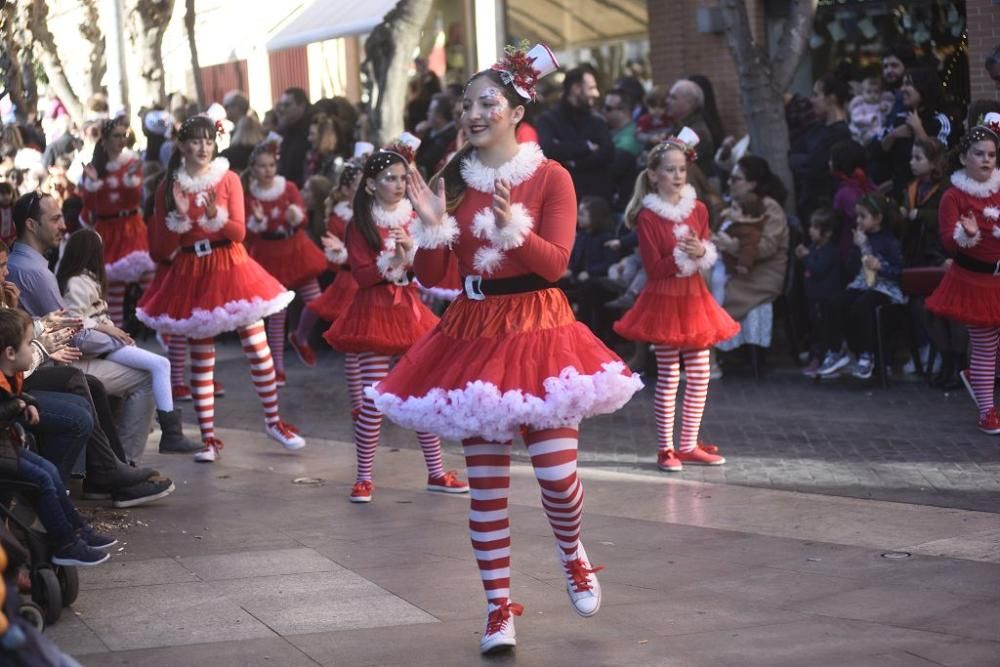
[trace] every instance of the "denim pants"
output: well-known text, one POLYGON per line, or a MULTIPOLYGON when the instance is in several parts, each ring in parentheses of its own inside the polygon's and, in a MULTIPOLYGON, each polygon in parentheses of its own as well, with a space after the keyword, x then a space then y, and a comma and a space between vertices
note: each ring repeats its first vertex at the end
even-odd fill
POLYGON ((65 483, 68 478, 84 449, 94 427, 94 422, 89 404, 84 398, 73 394, 50 391, 37 391, 33 395, 38 402, 40 423, 30 428, 39 440, 39 450, 43 456, 54 463, 65 483))
POLYGON ((40 489, 36 507, 39 519, 45 528, 54 547, 58 548, 66 545, 74 539, 75 531, 83 526, 83 521, 70 501, 57 469, 51 462, 29 450, 23 448, 19 453, 19 472, 23 479, 37 485, 40 489))

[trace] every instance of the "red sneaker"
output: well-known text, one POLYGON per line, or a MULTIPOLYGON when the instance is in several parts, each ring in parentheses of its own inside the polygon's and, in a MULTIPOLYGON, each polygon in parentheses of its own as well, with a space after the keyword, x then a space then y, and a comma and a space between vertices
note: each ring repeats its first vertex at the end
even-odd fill
POLYGON ((674 450, 672 449, 668 449, 664 450, 660 450, 658 453, 657 465, 660 470, 668 472, 679 472, 683 470, 682 462, 678 459, 674 450))
POLYGON ((699 447, 689 451, 681 451, 677 452, 677 458, 682 462, 696 465, 717 466, 721 465, 725 463, 725 458, 716 454, 712 454, 699 447))
POLYGON ((372 482, 366 480, 354 484, 350 497, 350 501, 353 503, 367 503, 372 501, 373 486, 372 482))
POLYGON ((226 391, 224 387, 221 382, 214 381, 214 397, 221 397, 225 396, 226 391))
POLYGON ((315 367, 317 362, 315 352, 307 342, 300 342, 295 331, 289 333, 288 341, 295 352, 304 365, 310 368, 315 367))
POLYGON ((174 401, 188 401, 192 400, 192 393, 189 387, 185 385, 174 385, 172 388, 172 396, 174 401))
POLYGON ((426 488, 429 491, 444 493, 459 494, 469 492, 469 485, 458 478, 456 470, 448 471, 441 477, 428 477, 426 488))
POLYGON ((719 454, 719 449, 716 445, 702 442, 698 442, 697 448, 702 450, 711 454, 719 454))
POLYGON ((287 379, 285 373, 276 371, 275 375, 276 381, 276 387, 285 387, 287 384, 287 379))
POLYGON ((998 414, 996 407, 992 407, 980 420, 978 426, 981 431, 990 435, 996 435, 1000 434, 1000 417, 998 414))

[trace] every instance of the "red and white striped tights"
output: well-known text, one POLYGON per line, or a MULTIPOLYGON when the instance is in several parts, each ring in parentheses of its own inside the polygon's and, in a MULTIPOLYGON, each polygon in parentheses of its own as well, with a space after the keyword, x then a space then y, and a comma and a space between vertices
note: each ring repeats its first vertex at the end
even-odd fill
MULTIPOLYGON (((287 308, 267 318, 267 340, 273 356, 275 369, 279 373, 285 373, 284 360, 286 323, 287 317, 287 308)), ((321 294, 318 282, 314 279, 294 290, 302 300, 303 306, 307 305, 321 294)))
MULTIPOLYGON (((466 439, 463 443, 470 488, 469 528, 472 545, 488 601, 500 604, 510 598, 510 574, 511 542, 508 503, 510 471, 511 442, 498 443, 479 439, 466 439)), ((526 432, 525 441, 541 491, 543 507, 559 547, 569 556, 575 555, 579 543, 582 523, 583 489, 577 474, 578 429, 562 428, 526 432)))
POLYGON ((673 449, 673 438, 676 408, 676 400, 680 377, 680 360, 683 356, 686 377, 686 387, 684 392, 680 450, 685 452, 694 450, 698 443, 698 436, 708 392, 709 378, 709 350, 681 350, 663 345, 654 345, 658 372, 654 402, 655 417, 659 451, 673 449))
MULTIPOLYGON (((369 397, 363 397, 360 412, 354 422, 354 439, 356 450, 357 463, 356 482, 371 481, 373 464, 380 433, 383 416, 369 397)), ((367 387, 383 379, 388 373, 392 360, 390 356, 377 353, 357 353, 362 386, 367 387)), ((429 475, 433 477, 442 477, 444 473, 440 440, 435 434, 416 432, 422 449, 429 475)))
POLYGON ((187 364, 188 344, 188 339, 182 336, 170 335, 163 334, 162 337, 167 346, 168 356, 171 366, 171 386, 178 387, 186 386, 185 369, 187 364))
POLYGON ((354 414, 360 413, 364 397, 364 385, 361 374, 359 359, 357 353, 345 353, 344 368, 352 410, 354 414))
MULTIPOLYGON (((127 292, 128 284, 121 282, 109 282, 107 288, 106 299, 108 306, 108 314, 115 326, 119 328, 124 328, 125 323, 124 319, 124 305, 125 297, 127 292)), ((147 273, 142 275, 138 281, 141 287, 143 292, 147 289, 153 277, 153 273, 147 273)))
POLYGON ((997 353, 1000 346, 1000 328, 994 327, 982 327, 968 326, 971 352, 968 374, 978 408, 980 418, 984 417, 994 405, 994 386, 997 363, 997 353))
MULTIPOLYGON (((263 408, 266 424, 271 425, 280 421, 277 390, 274 366, 267 343, 263 321, 259 321, 238 330, 244 353, 250 364, 252 380, 263 408)), ((190 340, 190 350, 192 362, 191 373, 191 381, 194 404, 203 441, 215 437, 214 428, 214 384, 215 344, 213 338, 190 340)))

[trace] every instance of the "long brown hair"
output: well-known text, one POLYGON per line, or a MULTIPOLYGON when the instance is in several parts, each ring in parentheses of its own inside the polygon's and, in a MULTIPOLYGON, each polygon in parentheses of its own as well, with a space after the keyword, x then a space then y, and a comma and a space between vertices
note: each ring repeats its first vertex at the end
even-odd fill
POLYGON ((100 178, 104 178, 107 174, 107 164, 109 160, 109 156, 104 146, 104 142, 117 127, 124 127, 126 130, 126 139, 130 138, 131 131, 129 125, 127 117, 123 116, 117 116, 102 123, 100 131, 100 138, 94 147, 92 162, 100 178))
POLYGON ((382 150, 369 158, 362 173, 362 183, 355 194, 353 202, 353 218, 351 224, 348 228, 348 234, 355 230, 362 235, 366 242, 372 249, 377 251, 382 248, 383 242, 380 234, 375 225, 372 210, 376 202, 374 193, 369 193, 365 186, 365 182, 368 178, 376 179, 381 172, 397 163, 408 167, 403 157, 393 152, 382 150))
MULTIPOLYGON (((166 213, 173 211, 176 206, 173 195, 173 185, 182 160, 181 144, 185 141, 198 138, 210 138, 214 141, 217 135, 217 130, 214 122, 206 116, 196 115, 188 118, 182 125, 176 137, 172 153, 167 166, 167 174, 164 180, 165 208, 166 213)), ((218 147, 214 144, 213 153, 213 159, 218 153, 218 147)))
POLYGON ((69 279, 87 271, 95 276, 100 286, 102 297, 107 293, 107 282, 104 261, 103 243, 99 234, 91 229, 83 228, 71 234, 67 242, 56 275, 60 293, 65 293, 69 279))

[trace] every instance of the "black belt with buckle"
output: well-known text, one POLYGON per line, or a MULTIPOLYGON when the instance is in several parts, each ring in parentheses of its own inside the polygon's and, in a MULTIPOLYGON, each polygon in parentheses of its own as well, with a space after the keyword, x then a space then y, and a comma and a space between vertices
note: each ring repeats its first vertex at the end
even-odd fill
POLYGON ((190 246, 182 246, 180 249, 181 252, 192 253, 199 257, 211 255, 214 249, 228 246, 232 244, 232 241, 228 239, 212 240, 203 239, 190 246))
POLYGON ((527 274, 508 278, 490 279, 484 279, 480 276, 472 275, 464 277, 464 290, 467 297, 474 300, 481 300, 488 296, 517 294, 544 290, 556 287, 555 284, 536 274, 527 274))
POLYGON ((274 241, 285 240, 289 239, 295 232, 262 232, 257 235, 263 240, 274 241))
POLYGON ((972 272, 990 274, 996 276, 1000 276, 1000 259, 996 262, 987 262, 970 257, 961 253, 957 253, 954 258, 955 263, 961 267, 972 272))
POLYGON ((97 214, 96 217, 99 220, 109 220, 125 218, 141 213, 139 208, 130 209, 111 214, 97 214))

